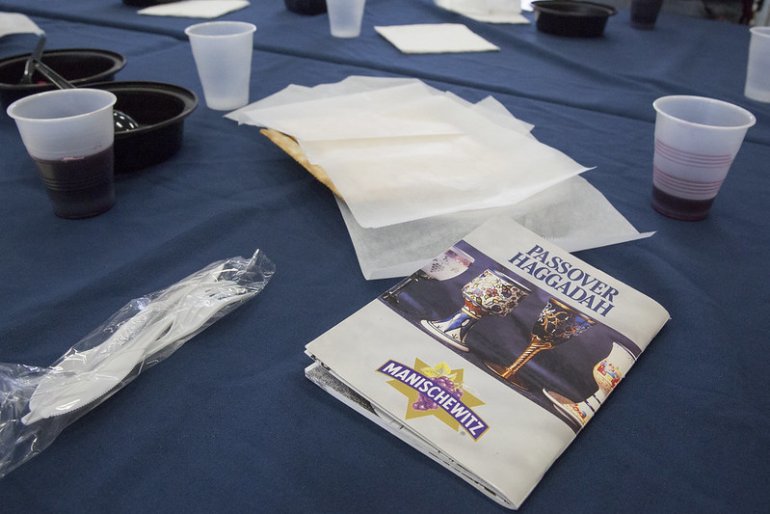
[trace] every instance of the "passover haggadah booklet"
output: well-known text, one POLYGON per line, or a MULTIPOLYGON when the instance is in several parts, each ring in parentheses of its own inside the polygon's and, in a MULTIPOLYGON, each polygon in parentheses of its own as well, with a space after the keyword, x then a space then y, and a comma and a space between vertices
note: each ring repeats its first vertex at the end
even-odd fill
POLYGON ((648 297, 569 254, 508 219, 495 219, 483 225, 418 271, 306 346, 306 353, 315 361, 306 370, 307 377, 348 405, 452 471, 507 508, 518 508, 547 470, 594 415, 670 317, 664 308, 648 297))

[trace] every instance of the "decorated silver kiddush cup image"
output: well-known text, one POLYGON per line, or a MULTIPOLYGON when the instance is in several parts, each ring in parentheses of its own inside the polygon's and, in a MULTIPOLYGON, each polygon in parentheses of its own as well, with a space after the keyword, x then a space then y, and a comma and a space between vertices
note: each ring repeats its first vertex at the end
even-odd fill
POLYGON ((384 294, 381 298, 393 304, 398 303, 398 297, 402 290, 409 285, 422 280, 430 279, 440 281, 445 281, 456 277, 467 271, 470 266, 475 260, 472 256, 456 247, 452 247, 432 260, 415 273, 384 294))
POLYGON ((583 401, 575 402, 554 391, 543 389, 545 396, 551 400, 560 413, 584 426, 593 416, 598 409, 626 374, 635 361, 634 355, 627 348, 613 341, 611 352, 593 367, 593 377, 597 385, 597 390, 583 401))
POLYGON ((447 318, 433 321, 423 319, 420 324, 431 334, 444 343, 452 347, 466 352, 471 349, 465 344, 467 336, 472 327, 485 316, 491 315, 502 316, 507 315, 532 291, 510 277, 498 271, 488 269, 463 286, 462 293, 464 303, 460 310, 447 318))
POLYGON ((589 329, 596 321, 554 298, 550 298, 540 314, 532 329, 529 345, 513 363, 507 366, 491 362, 486 363, 488 367, 498 375, 510 383, 523 389, 528 389, 526 385, 521 382, 515 374, 523 367, 539 352, 550 349, 565 342, 589 329))

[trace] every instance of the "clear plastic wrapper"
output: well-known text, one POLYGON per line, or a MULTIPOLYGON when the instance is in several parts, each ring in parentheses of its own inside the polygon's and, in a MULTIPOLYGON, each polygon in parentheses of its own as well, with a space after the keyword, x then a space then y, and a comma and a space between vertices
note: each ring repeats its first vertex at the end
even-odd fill
POLYGON ((165 289, 132 300, 99 327, 73 346, 48 368, 0 363, 0 478, 47 448, 66 427, 110 397, 146 369, 164 360, 191 338, 263 290, 275 271, 274 264, 258 249, 249 260, 239 257, 216 262, 165 289))

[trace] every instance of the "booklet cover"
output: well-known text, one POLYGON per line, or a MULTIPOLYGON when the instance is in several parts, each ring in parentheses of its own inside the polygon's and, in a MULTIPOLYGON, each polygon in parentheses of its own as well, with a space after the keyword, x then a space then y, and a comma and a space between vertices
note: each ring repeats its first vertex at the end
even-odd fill
POLYGON ((430 263, 306 346, 306 352, 314 361, 306 370, 307 377, 331 394, 447 468, 508 509, 518 508, 540 479, 600 407, 670 316, 663 307, 648 297, 569 254, 507 218, 488 221, 430 263))

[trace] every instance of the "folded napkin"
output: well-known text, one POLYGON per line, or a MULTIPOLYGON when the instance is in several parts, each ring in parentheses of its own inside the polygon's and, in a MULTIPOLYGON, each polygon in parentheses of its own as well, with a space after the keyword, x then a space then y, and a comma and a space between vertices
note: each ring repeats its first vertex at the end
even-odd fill
POLYGON ((245 8, 250 4, 247 0, 187 0, 183 1, 157 5, 138 10, 138 14, 146 15, 163 16, 188 17, 193 18, 215 18, 231 12, 245 8))
POLYGON ((402 52, 416 54, 499 51, 498 47, 470 30, 467 26, 460 24, 416 24, 412 25, 374 26, 377 32, 402 52))
POLYGON ((22 14, 14 13, 0 12, 0 37, 13 34, 22 34, 26 33, 37 34, 42 34, 43 30, 38 27, 28 16, 22 14))
POLYGON ((521 15, 522 0, 434 0, 435 4, 443 9, 463 15, 476 21, 488 23, 507 24, 528 24, 529 20, 521 15))

